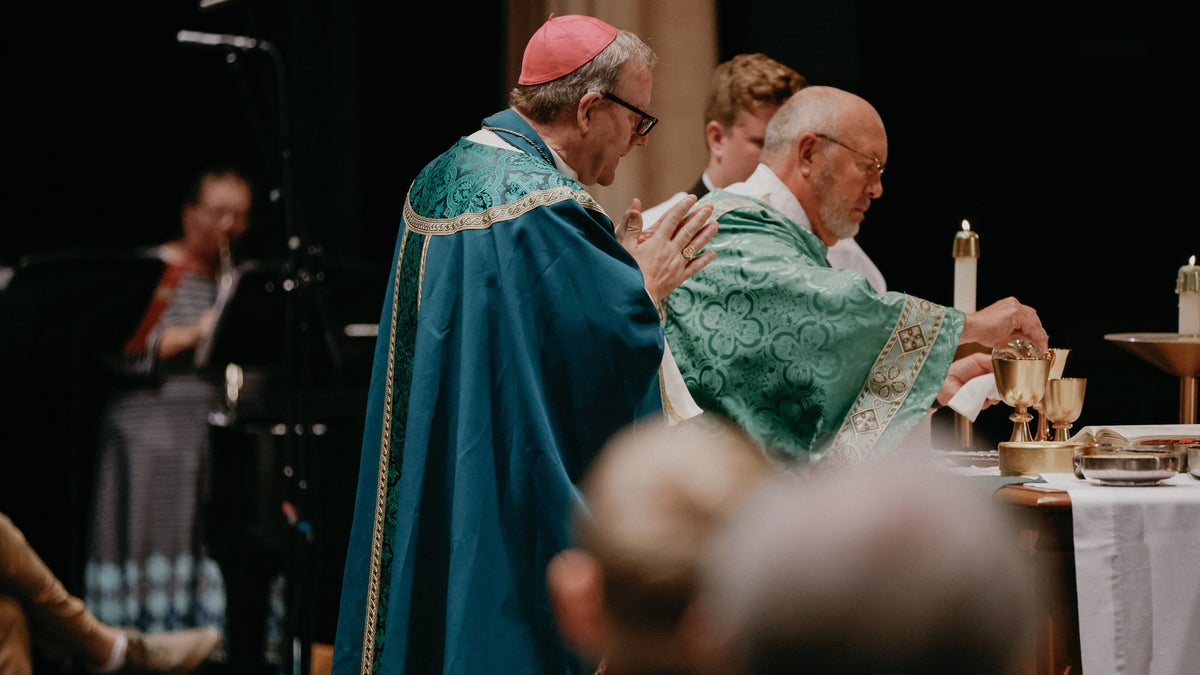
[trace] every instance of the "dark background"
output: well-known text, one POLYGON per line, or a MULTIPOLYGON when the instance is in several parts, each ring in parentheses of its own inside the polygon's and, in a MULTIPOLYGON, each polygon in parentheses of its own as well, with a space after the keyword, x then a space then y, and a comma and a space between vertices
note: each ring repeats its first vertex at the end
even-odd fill
MULTIPOLYGON (((858 238, 893 288, 946 304, 952 302, 952 238, 965 218, 980 235, 978 305, 1012 294, 1039 309, 1054 346, 1072 349, 1064 375, 1089 378, 1087 399, 1078 425, 1177 422, 1179 381, 1103 339, 1106 333, 1176 331, 1175 273, 1200 247, 1191 201, 1196 191, 1194 9, 1160 2, 987 2, 925 7, 912 3, 745 1, 719 4, 719 58, 761 50, 801 71, 812 84, 832 84, 860 93, 880 109, 890 137, 884 197, 874 204, 858 238)), ((60 250, 125 250, 176 236, 180 184, 201 160, 233 158, 253 170, 260 198, 241 258, 284 259, 298 250, 387 271, 406 188, 422 165, 505 103, 505 3, 492 1, 402 9, 396 3, 232 0, 205 12, 192 0, 144 0, 118 3, 15 3, 4 18, 5 212, 0 229, 0 265, 60 250), (180 28, 267 39, 276 49, 236 53, 177 45, 180 28)), ((74 341, 26 340, 6 353, 1 504, 73 588, 79 588, 79 538, 92 439, 88 437, 97 394, 87 376, 86 341, 94 326, 70 320, 80 308, 68 302, 40 309, 64 318, 54 329, 72 333, 74 341)), ((983 413, 975 427, 983 443, 1007 439, 1009 409, 999 406, 983 413)), ((354 475, 358 439, 333 450, 354 475)), ((83 287, 119 270, 99 267, 68 281, 83 287)), ((340 562, 330 563, 322 583, 340 584, 340 562)))

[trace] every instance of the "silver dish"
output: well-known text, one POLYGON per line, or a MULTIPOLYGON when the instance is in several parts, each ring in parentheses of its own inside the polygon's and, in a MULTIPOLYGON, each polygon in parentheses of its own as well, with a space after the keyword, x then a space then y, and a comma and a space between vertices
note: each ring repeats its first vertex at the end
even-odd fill
POLYGON ((1188 446, 1196 443, 1196 437, 1176 437, 1164 436, 1162 437, 1143 437, 1132 439, 1129 444, 1119 448, 1123 451, 1154 452, 1172 453, 1178 455, 1180 463, 1177 471, 1184 473, 1189 471, 1189 465, 1188 446))
POLYGON ((1090 454, 1077 454, 1074 458, 1080 473, 1087 479, 1094 480, 1103 485, 1124 486, 1141 486, 1154 485, 1177 474, 1180 466, 1180 457, 1174 453, 1128 452, 1097 452, 1090 454))

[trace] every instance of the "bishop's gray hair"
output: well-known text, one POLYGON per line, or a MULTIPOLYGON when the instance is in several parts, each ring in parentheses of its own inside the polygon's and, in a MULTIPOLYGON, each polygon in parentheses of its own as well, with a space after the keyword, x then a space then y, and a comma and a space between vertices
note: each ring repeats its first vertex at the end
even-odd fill
POLYGON ((657 61, 657 55, 639 36, 626 30, 618 30, 616 37, 607 47, 585 64, 569 74, 549 82, 533 85, 518 85, 509 93, 509 104, 534 121, 548 123, 554 121, 563 109, 574 108, 582 96, 590 92, 614 92, 620 82, 626 65, 632 63, 652 69, 657 61))

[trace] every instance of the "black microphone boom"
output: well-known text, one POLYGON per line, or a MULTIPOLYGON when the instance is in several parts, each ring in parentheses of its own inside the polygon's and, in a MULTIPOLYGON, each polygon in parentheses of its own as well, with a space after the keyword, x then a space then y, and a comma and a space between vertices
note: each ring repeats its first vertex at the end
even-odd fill
POLYGON ((201 32, 186 30, 180 30, 177 34, 177 43, 206 47, 212 47, 225 48, 244 51, 266 48, 266 42, 258 39, 244 36, 201 32))
POLYGON ((234 1, 236 0, 200 0, 199 5, 199 9, 202 11, 206 11, 218 8, 220 6, 234 1))

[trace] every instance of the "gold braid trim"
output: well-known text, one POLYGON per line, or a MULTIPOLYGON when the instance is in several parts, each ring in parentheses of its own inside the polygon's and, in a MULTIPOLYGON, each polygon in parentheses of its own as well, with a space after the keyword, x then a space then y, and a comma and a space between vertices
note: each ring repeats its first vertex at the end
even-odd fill
MULTIPOLYGON (((668 394, 664 371, 661 365, 658 371, 658 378, 660 390, 660 396, 664 419, 671 424, 677 424, 683 420, 683 418, 674 407, 672 402, 668 394)), ((666 305, 665 300, 655 303, 656 308, 659 314, 660 322, 664 327, 664 351, 666 347, 665 328, 666 318, 666 305)))
POLYGON ((900 409, 931 352, 945 317, 945 307, 911 296, 906 296, 905 303, 891 334, 874 363, 855 401, 834 438, 828 461, 835 464, 858 465, 869 455, 874 446, 900 409))
POLYGON ((410 201, 406 199, 403 214, 406 225, 412 231, 431 236, 448 235, 466 230, 485 229, 490 227, 495 223, 517 218, 534 209, 564 201, 574 200, 584 207, 604 214, 603 209, 588 192, 564 186, 532 192, 516 201, 491 207, 481 212, 466 213, 447 219, 427 218, 416 213, 410 201))
POLYGON ((407 241, 407 228, 400 233, 401 239, 392 291, 393 296, 389 334, 389 343, 384 404, 379 449, 379 461, 377 469, 376 496, 368 586, 360 671, 362 675, 373 675, 375 633, 378 619, 383 542, 385 536, 388 472, 390 460, 390 443, 392 423, 393 390, 391 385, 395 376, 395 349, 397 328, 400 281, 402 276, 400 267, 407 241))

